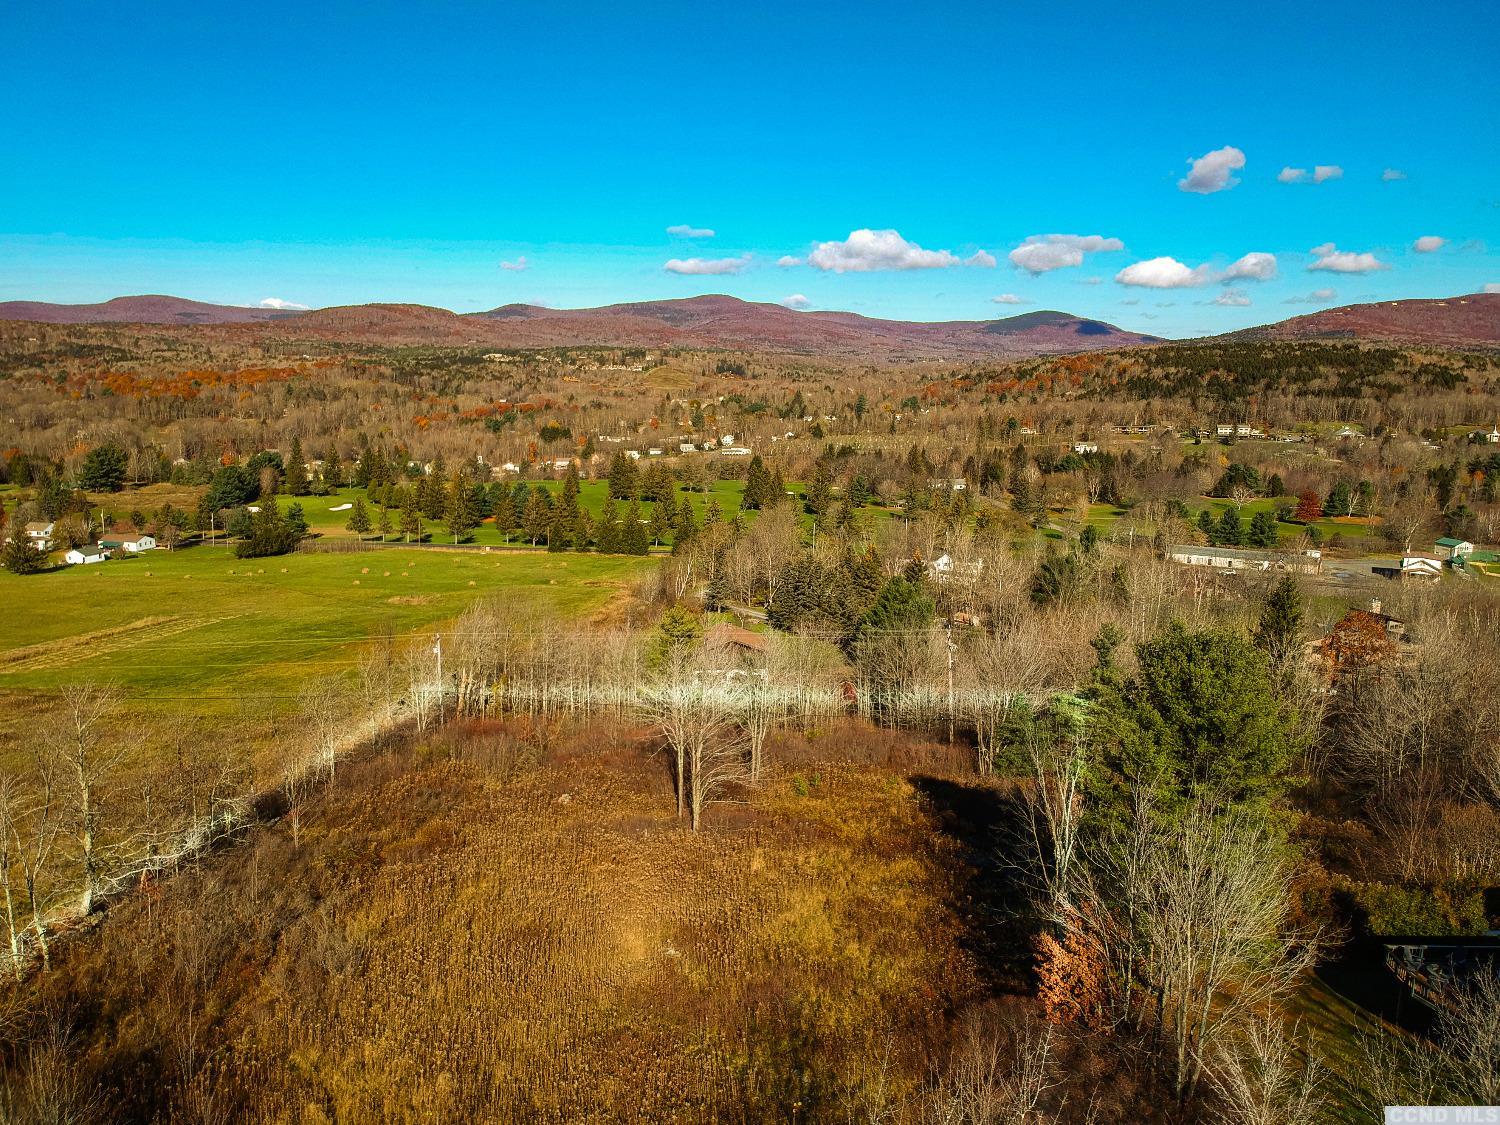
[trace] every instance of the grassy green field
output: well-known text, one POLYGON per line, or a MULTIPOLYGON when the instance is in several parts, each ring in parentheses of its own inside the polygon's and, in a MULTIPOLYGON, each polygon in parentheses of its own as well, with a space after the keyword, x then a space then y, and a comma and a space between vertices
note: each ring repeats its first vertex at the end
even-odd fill
POLYGON ((490 597, 532 600, 567 617, 592 613, 630 585, 652 563, 631 557, 531 552, 447 552, 402 548, 340 554, 297 554, 267 559, 237 560, 227 548, 202 546, 21 577, 0 571, 0 601, 10 607, 0 628, 0 689, 49 688, 83 679, 108 680, 142 691, 223 694, 290 689, 323 666, 336 667, 356 644, 380 631, 407 632, 450 619, 475 600, 490 597))
MULTIPOLYGON (((1308 529, 1316 530, 1322 542, 1326 544, 1337 535, 1343 546, 1351 550, 1379 551, 1380 543, 1377 529, 1363 518, 1333 518, 1325 517, 1307 524, 1278 522, 1277 527, 1280 543, 1291 546, 1308 529)), ((1092 504, 1086 522, 1103 535, 1108 535, 1120 521, 1129 515, 1128 511, 1106 504, 1092 504)), ((1208 509, 1216 520, 1233 504, 1232 500, 1206 497, 1188 508, 1195 522, 1201 509, 1208 509)), ((1260 511, 1276 509, 1278 501, 1264 498, 1251 500, 1239 506, 1242 523, 1247 527, 1254 515, 1260 511)))

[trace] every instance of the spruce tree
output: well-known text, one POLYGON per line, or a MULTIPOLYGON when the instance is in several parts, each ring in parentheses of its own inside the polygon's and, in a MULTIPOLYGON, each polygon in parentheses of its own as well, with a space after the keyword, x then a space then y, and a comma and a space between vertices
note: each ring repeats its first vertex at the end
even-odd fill
POLYGON ((1238 507, 1231 505, 1224 511, 1217 524, 1216 533, 1217 539, 1224 545, 1234 547, 1242 544, 1244 534, 1238 507))
POLYGON ((1255 644, 1266 652, 1275 667, 1284 667, 1299 645, 1303 616, 1300 592, 1296 583, 1290 576, 1283 576, 1266 598, 1254 636, 1255 644))
POLYGON ((623 553, 634 555, 645 555, 649 553, 649 541, 646 528, 642 522, 641 512, 638 500, 632 500, 626 512, 621 539, 621 546, 623 553))
POLYGON ((295 496, 304 496, 309 494, 311 490, 305 466, 302 446, 299 438, 294 437, 291 443, 289 459, 286 465, 283 487, 288 494, 295 496))
POLYGON ((389 508, 386 504, 382 503, 379 510, 378 529, 382 543, 386 542, 387 536, 394 530, 389 508))
POLYGON ((620 552, 620 532, 618 508, 615 498, 611 496, 606 499, 602 508, 596 531, 596 548, 600 553, 615 554, 620 552))
POLYGON ((353 503, 352 509, 346 525, 347 529, 355 532, 357 536, 362 536, 370 531, 372 526, 368 510, 363 497, 357 497, 353 503))
POLYGON ((608 494, 610 498, 625 500, 633 498, 636 494, 638 475, 634 461, 622 451, 617 451, 612 458, 608 476, 608 494))
POLYGON ((402 504, 399 528, 407 543, 411 542, 414 535, 420 541, 423 531, 423 520, 414 494, 409 490, 404 493, 402 504))

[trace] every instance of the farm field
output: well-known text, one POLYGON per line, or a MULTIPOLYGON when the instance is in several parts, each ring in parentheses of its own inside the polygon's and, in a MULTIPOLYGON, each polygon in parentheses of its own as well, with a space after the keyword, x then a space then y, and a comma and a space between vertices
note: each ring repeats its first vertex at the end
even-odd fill
POLYGON ((228 547, 197 546, 20 578, 0 571, 0 603, 9 607, 0 620, 0 697, 11 701, 0 724, 0 743, 18 750, 27 714, 62 685, 84 681, 111 682, 125 689, 129 709, 144 716, 183 712, 216 719, 239 718, 249 709, 264 723, 295 708, 297 692, 312 676, 352 670, 359 645, 376 635, 409 633, 449 621, 479 599, 501 598, 569 618, 588 617, 625 595, 653 563, 634 557, 528 551, 446 552, 408 548, 239 560, 228 547))

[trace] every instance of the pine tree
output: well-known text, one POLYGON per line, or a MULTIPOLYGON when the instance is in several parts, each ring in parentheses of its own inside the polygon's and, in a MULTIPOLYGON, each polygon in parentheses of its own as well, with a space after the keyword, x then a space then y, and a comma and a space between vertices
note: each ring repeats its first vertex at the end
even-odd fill
POLYGON ((699 530, 694 509, 690 500, 685 500, 681 505, 674 531, 673 542, 673 554, 680 553, 696 536, 699 530))
POLYGON ((614 499, 627 500, 635 497, 638 481, 638 474, 635 462, 622 451, 617 451, 612 458, 608 476, 608 496, 614 499))
POLYGON ((448 489, 445 506, 445 516, 448 530, 456 544, 469 536, 479 522, 471 485, 465 473, 461 470, 453 476, 448 489))
POLYGON ((355 532, 357 536, 362 536, 370 531, 372 526, 368 510, 363 497, 357 497, 353 503, 353 508, 346 524, 347 529, 355 532))
POLYGON ((626 511, 621 538, 621 549, 623 553, 634 555, 645 555, 649 553, 649 542, 646 529, 642 521, 639 501, 632 500, 626 511))
POLYGON ((386 542, 387 536, 394 530, 389 508, 386 504, 382 503, 379 510, 378 529, 382 543, 386 542))
POLYGON ((1289 657, 1295 654, 1299 645, 1303 617, 1300 592, 1295 581, 1284 575, 1266 598, 1254 636, 1255 644, 1267 653, 1275 667, 1284 667, 1289 657))
POLYGON ((615 554, 620 552, 620 532, 618 508, 615 497, 609 496, 602 507, 596 531, 597 549, 600 553, 615 554))
POLYGON ((752 456, 748 469, 745 489, 741 501, 741 507, 750 510, 758 510, 769 506, 771 485, 771 478, 758 454, 757 454, 752 456))
POLYGON ((0 564, 14 574, 23 575, 38 573, 46 567, 48 560, 46 552, 36 548, 23 534, 17 534, 0 546, 0 564))
POLYGON ((1198 529, 1206 538, 1209 545, 1215 545, 1217 541, 1217 530, 1211 512, 1207 507, 1200 511, 1197 523, 1198 529))
POLYGON ((288 494, 295 496, 304 496, 309 494, 311 490, 305 466, 302 446, 299 438, 294 437, 291 443, 289 459, 286 465, 283 487, 288 494))
POLYGON ((414 494, 407 490, 403 497, 399 529, 408 544, 415 535, 420 542, 423 531, 423 520, 414 494))
POLYGON ((502 491, 495 501, 493 508, 493 515, 495 526, 504 541, 508 541, 512 530, 516 523, 516 509, 511 494, 507 491, 502 491))
POLYGON ((1244 534, 1238 507, 1233 505, 1225 509, 1218 522, 1216 530, 1216 537, 1221 544, 1232 547, 1236 547, 1242 544, 1244 534))
POLYGON ((527 538, 534 547, 546 534, 550 521, 550 497, 545 489, 538 487, 530 490, 522 518, 522 527, 527 538))
POLYGON ((1275 548, 1278 540, 1275 515, 1269 510, 1263 510, 1256 513, 1251 520, 1248 537, 1249 543, 1253 546, 1261 548, 1275 548))

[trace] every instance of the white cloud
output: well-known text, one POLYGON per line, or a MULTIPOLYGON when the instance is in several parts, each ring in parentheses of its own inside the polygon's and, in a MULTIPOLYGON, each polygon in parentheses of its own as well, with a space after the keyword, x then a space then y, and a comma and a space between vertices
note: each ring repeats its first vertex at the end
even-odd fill
POLYGON ((1313 183, 1322 183, 1328 180, 1343 178, 1343 168, 1336 165, 1316 165, 1313 171, 1313 183))
POLYGON ((1274 254, 1263 252, 1250 252, 1238 259, 1218 275, 1217 280, 1225 282, 1242 279, 1263 281, 1275 278, 1277 274, 1277 260, 1274 254))
POLYGON ((501 261, 500 268, 506 271, 519 272, 527 270, 530 264, 525 256, 523 255, 518 257, 515 261, 501 261))
POLYGON ((1330 242, 1313 248, 1310 252, 1318 259, 1307 267, 1310 271, 1323 270, 1333 272, 1359 274, 1390 268, 1377 259, 1372 252, 1339 251, 1335 244, 1330 242))
POLYGON ((1393 168, 1386 168, 1382 173, 1382 181, 1389 182, 1404 180, 1408 177, 1403 171, 1393 168))
POLYGON ((796 310, 804 310, 810 308, 811 302, 805 295, 798 293, 783 298, 779 303, 789 309, 796 310))
POLYGON ((715 231, 710 228, 700 228, 685 224, 677 224, 666 228, 666 233, 673 237, 698 239, 699 238, 711 238, 715 236, 715 231))
POLYGON ((1483 288, 1483 292, 1488 294, 1495 293, 1500 293, 1500 282, 1494 282, 1490 283, 1486 283, 1483 288))
POLYGON ((776 265, 783 268, 794 267, 803 264, 802 259, 792 255, 784 255, 777 260, 776 265))
POLYGON ((1304 296, 1287 298, 1283 303, 1290 304, 1318 304, 1330 302, 1335 299, 1337 295, 1335 290, 1331 288, 1319 288, 1304 296))
POLYGON ((1289 166, 1285 166, 1278 175, 1277 178, 1279 182, 1286 184, 1304 182, 1307 178, 1308 174, 1306 169, 1296 168, 1289 166))
POLYGON ((997 264, 995 257, 987 251, 980 249, 964 261, 963 265, 990 268, 994 268, 997 264))
POLYGON ((663 267, 667 272, 683 275, 718 275, 737 274, 747 266, 751 259, 751 255, 747 253, 737 258, 709 259, 696 258, 680 259, 672 259, 666 262, 663 267))
POLYGON ((1190 173, 1176 185, 1183 191, 1202 194, 1213 193, 1235 187, 1241 181, 1231 173, 1243 168, 1246 161, 1245 154, 1236 147, 1227 146, 1190 160, 1190 173))
POLYGON ((289 311, 306 311, 309 306, 274 297, 267 297, 260 301, 258 307, 262 308, 289 311))
POLYGON ((884 270, 905 270, 952 267, 960 264, 960 259, 947 250, 928 250, 905 239, 895 230, 860 229, 852 232, 846 240, 818 243, 807 257, 807 263, 817 269, 839 273, 884 270))
POLYGON ((1228 288, 1215 297, 1212 303, 1219 306, 1232 307, 1246 307, 1252 304, 1250 297, 1243 290, 1228 288))
POLYGON ((1443 247, 1446 243, 1446 239, 1439 236, 1429 235, 1417 238, 1412 245, 1413 250, 1420 253, 1431 253, 1443 247))
POLYGON ((1116 251, 1125 248, 1120 239, 1099 235, 1047 234, 1030 236, 1009 253, 1009 259, 1015 266, 1035 275, 1057 269, 1082 265, 1085 254, 1107 251, 1116 251))
POLYGON ((1008 305, 1018 305, 1031 303, 1030 301, 1015 294, 1011 293, 1007 293, 996 296, 991 299, 993 303, 1008 305))
POLYGON ((1211 273, 1206 265, 1192 268, 1170 257, 1163 256, 1135 263, 1116 273, 1115 281, 1123 285, 1162 289, 1173 288, 1188 288, 1208 284, 1211 279, 1211 273))

